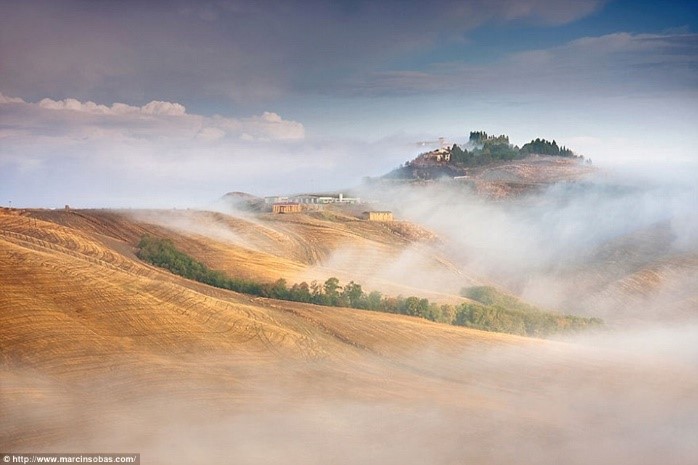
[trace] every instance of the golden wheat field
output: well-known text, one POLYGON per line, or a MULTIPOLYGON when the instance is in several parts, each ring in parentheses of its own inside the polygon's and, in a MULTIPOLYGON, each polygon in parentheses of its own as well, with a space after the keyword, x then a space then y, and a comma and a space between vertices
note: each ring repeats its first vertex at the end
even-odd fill
MULTIPOLYGON (((400 257, 405 250, 417 250, 420 262, 445 276, 465 277, 446 258, 435 255, 433 239, 421 229, 366 223, 342 216, 302 215, 281 218, 262 215, 250 218, 198 211, 4 210, 0 215, 0 449, 43 451, 139 451, 143 463, 344 464, 379 463, 560 463, 622 463, 655 464, 662 457, 673 457, 671 463, 691 463, 698 450, 684 435, 698 431, 698 376, 690 359, 637 352, 639 334, 609 345, 585 341, 544 341, 439 324, 405 316, 256 298, 198 284, 141 262, 135 255, 137 241, 145 233, 172 238, 178 247, 210 266, 236 275, 266 280, 366 276, 377 263, 400 257), (335 257, 338 250, 369 257, 363 268, 335 257)), ((391 281, 388 274, 374 278, 381 289, 419 293, 421 288, 391 281)), ((429 296, 455 302, 463 298, 424 287, 429 296)))

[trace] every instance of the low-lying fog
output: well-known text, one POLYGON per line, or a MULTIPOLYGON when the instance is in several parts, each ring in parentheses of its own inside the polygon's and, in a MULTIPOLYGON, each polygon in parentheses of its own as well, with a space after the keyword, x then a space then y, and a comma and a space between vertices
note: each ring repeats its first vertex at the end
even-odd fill
POLYGON ((367 187, 361 192, 362 197, 376 201, 376 207, 394 210, 397 217, 419 223, 434 231, 444 241, 446 255, 464 270, 503 287, 529 301, 554 309, 603 317, 611 321, 634 322, 688 316, 698 317, 696 306, 698 291, 698 176, 694 169, 654 176, 624 166, 623 171, 600 171, 582 180, 555 184, 526 196, 499 200, 489 200, 474 194, 465 181, 453 180, 414 186, 380 184, 367 187), (620 308, 624 305, 636 305, 634 309, 620 308))
MULTIPOLYGON (((24 450, 80 450, 141 452, 142 463, 331 464, 634 464, 694 464, 698 462, 698 223, 696 178, 690 176, 656 177, 600 173, 585 180, 554 185, 523 198, 496 201, 479 198, 461 183, 446 181, 425 186, 366 187, 359 195, 378 201, 375 207, 393 209, 398 217, 420 223, 437 233, 449 258, 464 269, 545 307, 604 317, 609 329, 553 342, 470 347, 447 352, 427 347, 387 358, 366 353, 362 358, 263 364, 257 370, 241 370, 234 363, 204 356, 174 374, 188 387, 171 391, 129 387, 128 376, 113 380, 99 376, 75 388, 42 380, 34 374, 0 382, 0 399, 28 388, 40 393, 17 406, 3 401, 2 438, 21 429, 34 432, 20 441, 24 450)), ((240 238, 218 229, 212 235, 238 242, 240 238)), ((405 265, 403 273, 420 273, 405 265)))
MULTIPOLYGON (((17 425, 31 432, 20 440, 23 450, 104 451, 140 452, 143 464, 194 464, 217 463, 256 464, 463 464, 586 464, 691 465, 698 457, 698 326, 667 330, 634 331, 564 343, 507 345, 493 348, 474 346, 455 354, 427 348, 387 359, 365 354, 361 358, 298 362, 287 361, 243 369, 224 359, 200 356, 196 373, 174 370, 178 380, 158 392, 130 379, 116 363, 112 375, 83 381, 77 389, 52 388, 35 376, 26 382, 38 395, 25 402, 21 410, 7 409, 17 425), (39 442, 31 437, 47 427, 49 436, 38 434, 39 442)), ((0 389, 12 391, 13 385, 0 381, 0 389)))

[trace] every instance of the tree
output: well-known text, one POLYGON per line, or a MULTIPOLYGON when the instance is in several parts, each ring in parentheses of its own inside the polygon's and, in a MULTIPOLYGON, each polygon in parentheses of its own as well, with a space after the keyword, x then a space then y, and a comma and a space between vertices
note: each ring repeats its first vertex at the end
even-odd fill
POLYGON ((463 164, 467 164, 472 160, 473 154, 467 150, 462 148, 455 144, 451 147, 451 153, 450 162, 453 163, 463 164))
POLYGON ((453 323, 456 316, 456 310, 453 305, 443 304, 441 307, 441 317, 439 321, 449 324, 453 323))
POLYGON ((550 142, 544 139, 537 138, 521 147, 521 152, 527 154, 537 154, 569 157, 574 156, 573 152, 564 146, 559 147, 556 141, 554 140, 550 142))
POLYGON ((315 280, 310 283, 311 298, 311 302, 320 305, 330 305, 330 301, 329 297, 325 294, 324 290, 324 286, 320 284, 315 280))
POLYGON ((336 277, 331 277, 326 280, 323 286, 325 299, 328 303, 330 305, 340 306, 342 302, 341 301, 339 290, 341 287, 339 281, 336 277))
POLYGON ((372 291, 367 297, 367 308, 371 310, 377 310, 381 309, 382 298, 382 294, 377 291, 372 291))
POLYGON ((428 313, 429 307, 429 301, 426 299, 421 299, 417 297, 413 296, 406 298, 403 304, 401 313, 413 316, 426 317, 428 313))
POLYGON ((305 282, 301 282, 300 284, 294 284, 290 289, 289 293, 291 300, 302 302, 312 302, 312 297, 309 285, 305 282))
POLYGON ((325 282, 323 286, 324 293, 329 296, 333 296, 338 294, 338 289, 340 288, 339 281, 336 277, 329 277, 325 282))
POLYGON ((482 131, 470 131, 469 141, 474 144, 481 144, 486 140, 488 139, 488 135, 486 132, 482 131))
POLYGON ((366 308, 365 296, 361 285, 351 281, 344 287, 342 295, 345 299, 347 299, 350 307, 355 308, 366 308))
POLYGON ((272 284, 269 290, 269 297, 285 300, 288 299, 289 295, 287 287, 287 283, 285 279, 281 278, 272 284))

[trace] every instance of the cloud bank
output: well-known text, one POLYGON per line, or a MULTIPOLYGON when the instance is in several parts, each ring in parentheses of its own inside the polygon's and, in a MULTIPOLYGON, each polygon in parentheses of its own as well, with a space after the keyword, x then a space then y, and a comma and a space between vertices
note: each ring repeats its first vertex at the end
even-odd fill
POLYGON ((33 102, 0 94, 0 110, 3 114, 0 135, 2 146, 0 153, 2 205, 12 200, 16 206, 60 206, 65 203, 77 206, 190 206, 210 202, 230 190, 242 190, 261 195, 283 192, 335 188, 355 184, 365 175, 382 173, 387 167, 376 155, 385 149, 388 142, 360 143, 337 140, 307 139, 304 125, 269 111, 248 117, 234 118, 217 115, 207 116, 188 112, 184 105, 176 102, 153 101, 137 106, 117 102, 108 105, 71 98, 56 100, 46 98, 33 102))
POLYGON ((60 127, 64 135, 69 134, 73 137, 89 137, 98 129, 107 130, 125 137, 136 135, 155 137, 159 135, 185 139, 201 135, 205 138, 242 138, 246 140, 299 140, 305 138, 305 129, 300 122, 285 120, 274 112, 265 112, 260 115, 243 118, 231 118, 215 115, 211 117, 188 113, 184 105, 174 102, 152 101, 142 106, 134 106, 117 102, 110 105, 98 104, 91 101, 82 102, 73 98, 58 100, 45 98, 36 103, 27 102, 20 98, 6 96, 0 93, 0 104, 9 124, 2 125, 19 129, 32 129, 35 136, 45 136, 51 133, 51 128, 60 127), (39 128, 46 128, 43 132, 39 128))

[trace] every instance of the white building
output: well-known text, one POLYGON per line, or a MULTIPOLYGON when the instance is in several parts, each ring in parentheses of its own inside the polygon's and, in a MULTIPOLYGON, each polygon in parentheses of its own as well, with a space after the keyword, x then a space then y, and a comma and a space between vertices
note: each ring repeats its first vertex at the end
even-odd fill
POLYGON ((342 204, 355 204, 360 203, 360 198, 346 197, 341 193, 337 194, 302 194, 291 197, 291 201, 306 204, 333 204, 337 203, 342 204))
POLYGON ((270 205, 277 203, 283 203, 288 202, 289 198, 288 196, 268 196, 270 197, 265 197, 264 200, 265 204, 270 205))

